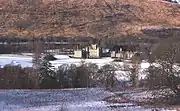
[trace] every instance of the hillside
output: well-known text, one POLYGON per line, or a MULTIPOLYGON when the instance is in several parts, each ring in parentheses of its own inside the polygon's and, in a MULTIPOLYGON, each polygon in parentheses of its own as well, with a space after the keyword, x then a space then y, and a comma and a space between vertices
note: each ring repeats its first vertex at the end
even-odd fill
POLYGON ((121 0, 0 0, 0 35, 9 36, 21 36, 26 37, 33 36, 37 37, 42 36, 89 36, 98 38, 105 37, 117 37, 123 35, 132 35, 141 34, 143 29, 166 28, 171 28, 180 27, 180 6, 179 4, 163 2, 159 0, 139 0, 121 0))

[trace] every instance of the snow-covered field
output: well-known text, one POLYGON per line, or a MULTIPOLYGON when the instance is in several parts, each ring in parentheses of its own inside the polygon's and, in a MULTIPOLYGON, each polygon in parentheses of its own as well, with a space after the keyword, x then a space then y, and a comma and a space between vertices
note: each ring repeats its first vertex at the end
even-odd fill
MULTIPOLYGON (((98 88, 82 88, 80 89, 65 89, 59 90, 61 89, 53 90, 4 90, 0 90, 0 111, 154 111, 150 108, 145 108, 141 106, 137 106, 136 103, 126 102, 128 103, 111 103, 104 101, 103 100, 103 99, 111 96, 115 96, 115 94, 106 90, 98 88)), ((147 96, 146 92, 135 93, 131 92, 133 93, 126 94, 127 99, 129 97, 135 99, 139 99, 147 96)), ((155 108, 159 111, 176 111, 174 110, 158 108, 155 108)))
POLYGON ((32 67, 32 57, 30 56, 21 55, 9 54, 0 54, 0 66, 2 67, 8 64, 19 65, 21 65, 23 67, 32 67))
POLYGON ((114 94, 114 93, 107 91, 103 89, 91 88, 86 88, 82 89, 78 89, 60 90, 0 90, 0 107, 1 111, 112 111, 110 110, 117 111, 151 111, 150 109, 146 109, 142 107, 136 106, 132 106, 132 104, 130 103, 124 103, 120 104, 116 103, 117 104, 109 103, 105 102, 107 101, 103 101, 104 98, 115 95, 114 94))
MULTIPOLYGON (((120 97, 127 99, 125 100, 130 101, 134 103, 141 102, 146 104, 147 103, 152 100, 154 96, 157 98, 158 96, 161 97, 163 96, 161 95, 153 95, 156 94, 157 94, 157 90, 150 90, 152 91, 146 90, 130 90, 128 91, 118 91, 114 92, 116 95, 114 99, 117 100, 119 99, 117 98, 122 98, 120 97)), ((173 107, 167 106, 168 107, 164 106, 162 107, 158 106, 160 107, 156 106, 149 106, 149 110, 151 107, 151 111, 179 111, 180 109, 180 108, 176 107, 175 107, 171 106, 173 107)), ((147 110, 146 108, 145 110, 147 110)), ((147 109, 147 106, 146 107, 147 109)))
MULTIPOLYGON (((98 65, 98 66, 102 66, 106 64, 110 64, 114 59, 113 59, 109 57, 98 59, 82 59, 70 58, 69 56, 65 55, 56 55, 54 56, 58 59, 54 61, 50 61, 53 66, 57 68, 58 67, 63 64, 79 64, 83 61, 87 63, 94 63, 98 65)), ((0 66, 2 67, 7 64, 21 65, 23 67, 32 67, 32 54, 24 54, 20 55, 12 54, 0 54, 0 66)), ((141 69, 147 68, 149 67, 149 63, 145 62, 141 63, 141 69)), ((121 63, 118 63, 122 65, 123 65, 122 61, 121 63)))
POLYGON ((74 64, 78 65, 82 63, 80 62, 84 62, 83 61, 87 63, 94 63, 98 65, 98 66, 102 66, 106 64, 110 64, 114 59, 110 58, 110 57, 98 59, 84 59, 70 58, 68 56, 62 55, 56 55, 54 56, 58 59, 54 61, 51 61, 51 64, 56 68, 63 64, 74 64))
MULTIPOLYGON (((54 61, 50 61, 52 65, 56 68, 58 68, 60 65, 65 64, 74 64, 78 65, 79 64, 83 61, 85 61, 87 63, 95 63, 100 66, 107 64, 108 64, 114 60, 110 58, 94 59, 80 59, 70 58, 69 56, 65 55, 56 55, 54 56, 58 59, 54 61)), ((6 54, 0 54, 0 66, 2 67, 7 64, 21 65, 23 67, 32 67, 32 56, 28 54, 28 55, 25 54, 23 55, 6 54)))

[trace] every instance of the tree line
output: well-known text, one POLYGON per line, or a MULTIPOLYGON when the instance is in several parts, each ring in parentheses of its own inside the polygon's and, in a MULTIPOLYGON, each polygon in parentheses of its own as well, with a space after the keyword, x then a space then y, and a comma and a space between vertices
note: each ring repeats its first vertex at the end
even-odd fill
POLYGON ((46 60, 44 60, 37 69, 29 68, 24 68, 18 65, 18 66, 11 65, 11 64, 7 65, 2 68, 0 68, 0 88, 5 89, 32 89, 36 88, 43 89, 55 89, 70 88, 74 88, 95 87, 102 87, 111 88, 115 86, 115 70, 113 66, 111 65, 104 65, 100 70, 96 64, 86 64, 82 62, 79 66, 72 64, 71 65, 67 64, 62 65, 56 69, 46 60))

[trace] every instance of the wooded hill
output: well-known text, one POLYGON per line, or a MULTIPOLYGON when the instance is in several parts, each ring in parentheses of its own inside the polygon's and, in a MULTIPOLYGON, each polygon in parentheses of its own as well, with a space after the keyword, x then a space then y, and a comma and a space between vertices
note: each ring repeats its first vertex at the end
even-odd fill
POLYGON ((70 37, 77 36, 86 36, 98 38, 107 38, 124 36, 129 35, 127 36, 133 35, 133 36, 142 34, 144 29, 158 29, 175 28, 180 27, 180 5, 173 3, 169 3, 153 0, 0 0, 0 35, 3 36, 34 37, 60 36, 70 37))

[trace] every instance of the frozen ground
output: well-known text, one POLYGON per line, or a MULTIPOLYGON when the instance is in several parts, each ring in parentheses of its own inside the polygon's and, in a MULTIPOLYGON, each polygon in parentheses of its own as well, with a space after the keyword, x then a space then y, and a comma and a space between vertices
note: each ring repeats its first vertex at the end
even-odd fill
POLYGON ((9 54, 0 54, 0 66, 2 67, 8 64, 21 65, 23 67, 31 67, 32 65, 32 57, 30 56, 21 55, 9 54))
MULTIPOLYGON (((149 100, 150 102, 154 96, 154 93, 156 93, 156 90, 152 91, 151 89, 151 91, 145 90, 128 90, 126 91, 116 91, 113 93, 117 96, 112 97, 115 101, 120 100, 122 99, 120 98, 124 98, 127 101, 131 101, 132 103, 136 103, 136 104, 140 102, 141 103, 147 104, 149 100)), ((162 106, 157 107, 159 106, 153 106, 149 105, 149 110, 150 108, 151 110, 152 111, 178 111, 180 110, 179 106, 175 107, 171 106, 171 107, 169 106, 165 107, 167 106, 160 107, 162 106)), ((162 97, 162 95, 159 95, 159 97, 162 97)), ((148 110, 148 109, 144 109, 144 110, 148 110)), ((158 97, 158 95, 155 96, 158 97)), ((111 100, 111 98, 108 99, 111 100)), ((147 105, 146 108, 148 107, 147 105)))
MULTIPOLYGON (((65 55, 56 55, 54 56, 58 59, 54 61, 51 61, 52 65, 56 68, 58 68, 60 65, 65 64, 77 64, 77 65, 81 63, 83 61, 87 62, 88 63, 95 63, 100 66, 105 65, 103 64, 107 64, 113 61, 114 60, 110 58, 94 59, 79 59, 71 58, 65 55)), ((7 54, 0 54, 0 66, 2 66, 2 67, 7 64, 21 65, 23 67, 32 67, 32 55, 28 54, 29 55, 25 54, 21 55, 7 54)))
POLYGON ((117 111, 152 111, 149 109, 145 109, 141 107, 137 106, 134 106, 132 103, 112 104, 102 101, 105 97, 111 96, 115 95, 113 93, 106 91, 102 89, 89 88, 87 89, 79 89, 59 90, 9 90, 0 90, 0 107, 1 111, 112 111, 110 110, 117 111))
MULTIPOLYGON (((54 56, 58 59, 54 61, 50 61, 53 66, 57 68, 59 66, 63 64, 77 64, 77 65, 81 63, 83 61, 87 63, 94 63, 98 65, 98 66, 102 66, 106 64, 110 64, 114 59, 113 59, 109 57, 98 59, 82 59, 70 58, 69 56, 65 55, 56 55, 54 56)), ((0 66, 2 66, 2 67, 7 64, 21 65, 23 67, 32 67, 32 54, 24 54, 20 55, 10 54, 0 54, 0 66)), ((142 61, 141 66, 142 69, 147 68, 149 67, 149 63, 145 62, 143 62, 142 61)), ((123 65, 122 61, 120 64, 123 65)))

